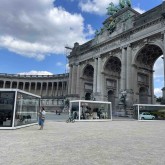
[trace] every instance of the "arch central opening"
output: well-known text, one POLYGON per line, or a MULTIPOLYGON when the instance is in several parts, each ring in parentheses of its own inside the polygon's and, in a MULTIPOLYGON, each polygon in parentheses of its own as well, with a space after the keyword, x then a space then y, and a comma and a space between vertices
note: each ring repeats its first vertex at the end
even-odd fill
POLYGON ((84 96, 85 100, 92 100, 93 98, 92 99, 93 93, 93 84, 94 70, 93 66, 88 64, 84 69, 83 74, 84 88, 84 96))
MULTIPOLYGON (((146 45, 139 51, 136 62, 137 68, 137 83, 139 98, 139 103, 143 103, 141 104, 148 103, 155 103, 155 96, 154 89, 156 84, 154 82, 154 77, 157 75, 154 75, 154 65, 158 58, 162 56, 163 55, 163 51, 162 50, 159 46, 150 44, 152 45, 146 45)), ((159 60, 160 62, 160 59, 159 60)))

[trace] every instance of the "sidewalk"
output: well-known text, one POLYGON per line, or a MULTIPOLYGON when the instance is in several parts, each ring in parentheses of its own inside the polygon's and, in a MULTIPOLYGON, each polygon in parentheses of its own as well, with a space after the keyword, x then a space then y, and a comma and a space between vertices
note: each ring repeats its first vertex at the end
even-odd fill
POLYGON ((165 151, 165 122, 163 121, 146 122, 130 121, 121 121, 99 122, 77 122, 73 123, 57 122, 49 120, 50 121, 46 121, 44 130, 38 130, 38 125, 16 130, 0 130, 0 147, 1 151, 0 162, 1 165, 68 165, 165 165, 165 159, 164 155, 165 151))

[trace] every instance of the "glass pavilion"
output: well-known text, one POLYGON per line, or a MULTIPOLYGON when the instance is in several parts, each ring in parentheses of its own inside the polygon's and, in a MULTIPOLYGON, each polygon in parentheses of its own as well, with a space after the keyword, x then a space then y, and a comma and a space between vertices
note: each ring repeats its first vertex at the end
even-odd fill
POLYGON ((136 104, 134 105, 133 106, 133 118, 139 120, 139 121, 150 120, 165 120, 165 105, 151 104, 136 104))
POLYGON ((75 101, 70 101, 70 108, 69 112, 71 116, 72 115, 75 120, 80 121, 93 121, 112 120, 112 109, 111 102, 96 101, 78 100, 73 100, 75 101))
POLYGON ((0 129, 14 129, 28 126, 32 125, 37 124, 38 118, 38 114, 40 106, 40 96, 35 95, 21 90, 15 89, 0 89, 0 129))

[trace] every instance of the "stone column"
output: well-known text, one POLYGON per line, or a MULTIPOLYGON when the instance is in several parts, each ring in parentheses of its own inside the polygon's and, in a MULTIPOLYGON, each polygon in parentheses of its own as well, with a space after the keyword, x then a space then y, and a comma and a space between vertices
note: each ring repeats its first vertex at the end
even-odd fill
POLYGON ((35 82, 35 94, 37 94, 37 82, 35 82))
POLYGON ((5 87, 6 81, 4 81, 3 86, 4 89, 5 87))
POLYGON ((13 82, 11 80, 10 82, 10 90, 12 87, 13 82))
POLYGON ((23 82, 23 89, 25 92, 25 83, 27 82, 23 82))
POLYGON ((69 77, 68 90, 68 94, 71 94, 71 90, 72 80, 72 66, 70 66, 69 77))
POLYGON ((163 37, 163 44, 164 48, 163 52, 163 56, 164 70, 164 87, 162 89, 162 104, 165 104, 165 30, 163 33, 162 31, 163 37))
POLYGON ((132 56, 131 49, 130 45, 128 45, 127 50, 127 66, 126 64, 127 70, 126 68, 127 74, 126 73, 127 77, 126 75, 127 78, 126 85, 126 89, 132 89, 132 73, 131 69, 132 65, 132 56))
POLYGON ((97 75, 97 92, 100 93, 101 92, 100 88, 101 90, 101 59, 99 56, 98 60, 98 64, 97 75))
POLYGON ((79 83, 80 83, 79 79, 80 81, 80 65, 78 63, 77 68, 77 79, 76 90, 76 94, 79 94, 80 90, 79 91, 80 86, 79 83))
POLYGON ((59 82, 57 82, 56 92, 56 96, 58 96, 58 95, 59 91, 58 93, 59 86, 59 82))
POLYGON ((48 88, 49 82, 46 82, 46 96, 48 96, 48 88))
POLYGON ((17 81, 17 85, 16 88, 19 89, 19 81, 17 81))
POLYGON ((126 64, 126 89, 127 93, 126 100, 127 108, 132 107, 133 103, 133 88, 132 84, 133 82, 132 69, 133 71, 132 64, 132 50, 130 45, 128 45, 127 48, 126 64))
POLYGON ((65 93, 67 96, 68 92, 68 88, 69 80, 67 80, 65 84, 65 93))
POLYGON ((54 84, 54 82, 52 82, 52 87, 51 92, 51 96, 53 96, 54 84))
POLYGON ((42 95, 43 82, 41 82, 40 95, 41 97, 42 95))
POLYGON ((125 55, 126 57, 126 51, 124 47, 122 47, 122 60, 121 73, 121 85, 120 90, 125 90, 126 88, 126 69, 125 71, 126 67, 126 60, 125 55))
POLYGON ((31 90, 31 82, 29 82, 29 93, 31 90))
POLYGON ((150 92, 151 90, 151 104, 155 104, 154 91, 154 85, 153 72, 152 72, 150 76, 150 80, 152 85, 151 85, 150 89, 151 87, 150 92))
POLYGON ((97 91, 97 58, 95 58, 94 63, 94 71, 93 84, 93 93, 96 93, 97 91))
POLYGON ((63 97, 64 93, 64 81, 62 81, 62 85, 61 94, 63 97))
MULTIPOLYGON (((136 64, 133 64, 132 67, 132 75, 136 77, 136 78, 133 78, 132 80, 132 84, 133 92, 136 93, 138 92, 137 80, 137 75, 138 77, 137 72, 137 68, 136 64)), ((137 104, 138 102, 137 95, 133 95, 133 104, 137 104)), ((139 98, 139 97, 138 96, 138 98, 139 98)))
POLYGON ((71 82, 72 80, 71 87, 71 94, 75 94, 76 82, 75 83, 76 71, 75 72, 76 67, 74 63, 72 71, 72 78, 71 82))

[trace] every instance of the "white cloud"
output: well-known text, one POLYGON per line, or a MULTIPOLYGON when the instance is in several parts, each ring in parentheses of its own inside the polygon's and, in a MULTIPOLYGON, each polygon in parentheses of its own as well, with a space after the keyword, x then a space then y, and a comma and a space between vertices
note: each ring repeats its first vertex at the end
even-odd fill
POLYGON ((59 54, 63 52, 65 44, 68 43, 72 45, 76 42, 83 43, 87 41, 86 37, 87 37, 89 33, 84 33, 85 29, 84 20, 81 15, 76 13, 72 14, 66 11, 61 7, 54 7, 53 0, 30 0, 26 1, 18 0, 14 1, 8 0, 3 0, 0 4, 0 23, 1 21, 0 28, 0 48, 5 48, 11 51, 27 57, 34 58, 38 60, 44 60, 45 56, 51 53, 59 54))
POLYGON ((101 15, 105 15, 107 11, 106 9, 111 1, 112 2, 116 5, 119 3, 119 0, 110 0, 112 1, 108 0, 80 0, 79 5, 82 11, 86 12, 93 13, 101 15))
POLYGON ((134 7, 133 9, 140 13, 141 14, 145 12, 145 10, 144 10, 139 7, 134 7))
POLYGON ((154 72, 155 70, 154 75, 154 86, 157 88, 154 88, 154 94, 158 97, 162 97, 162 92, 161 88, 162 89, 164 85, 164 69, 163 60, 160 56, 155 63, 154 66, 154 72))
POLYGON ((35 71, 34 70, 27 72, 18 73, 16 74, 23 75, 53 75, 53 73, 46 71, 35 71))
POLYGON ((155 78, 154 79, 155 83, 156 83, 162 86, 163 84, 163 77, 158 77, 160 78, 157 77, 155 78))
POLYGON ((69 73, 70 69, 68 62, 65 67, 67 73, 69 73))
POLYGON ((160 77, 164 77, 164 67, 163 60, 160 56, 155 63, 154 66, 154 72, 155 70, 154 74, 154 78, 160 77))
POLYGON ((90 35, 94 35, 95 33, 95 31, 89 23, 87 26, 88 34, 90 35))
MULTIPOLYGON (((82 11, 90 13, 92 13, 100 15, 105 15, 107 11, 106 7, 107 8, 109 4, 109 3, 113 2, 115 6, 116 5, 120 4, 119 3, 119 0, 81 0, 79 3, 79 5, 82 11)), ((133 7, 133 9, 142 14, 143 12, 144 14, 145 10, 141 9, 138 4, 138 7, 133 7)))
POLYGON ((162 97, 162 92, 161 88, 155 88, 154 91, 154 95, 156 95, 158 97, 162 97))

